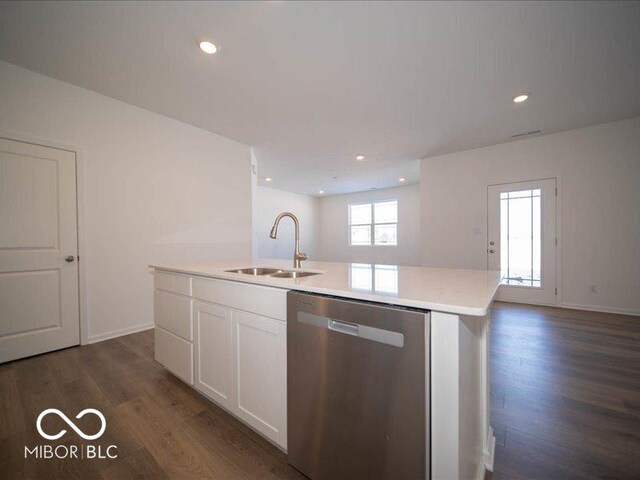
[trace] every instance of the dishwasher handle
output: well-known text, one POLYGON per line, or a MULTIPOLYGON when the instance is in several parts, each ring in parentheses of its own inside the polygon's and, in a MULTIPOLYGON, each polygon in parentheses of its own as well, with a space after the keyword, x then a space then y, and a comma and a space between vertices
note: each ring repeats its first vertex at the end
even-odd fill
POLYGON ((386 344, 401 348, 404 348, 405 342, 403 334, 399 332, 363 325, 340 321, 331 318, 309 313, 300 310, 297 314, 297 321, 304 324, 326 329, 340 333, 358 337, 359 338, 386 344))
POLYGON ((335 331, 356 336, 360 335, 359 334, 359 327, 357 324, 353 324, 345 322, 337 321, 338 320, 328 319, 328 328, 335 331))

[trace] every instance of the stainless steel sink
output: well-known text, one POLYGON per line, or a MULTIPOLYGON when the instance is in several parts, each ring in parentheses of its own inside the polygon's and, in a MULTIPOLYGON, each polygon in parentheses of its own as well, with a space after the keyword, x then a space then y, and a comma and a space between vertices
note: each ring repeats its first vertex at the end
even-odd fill
POLYGON ((284 271, 280 269, 268 268, 259 268, 253 267, 251 268, 244 268, 240 269, 226 270, 225 272, 231 273, 235 273, 251 275, 256 276, 261 276, 280 273, 284 271))
POLYGON ((300 271, 292 271, 272 268, 254 267, 246 268, 227 270, 224 272, 243 274, 255 276, 265 276, 277 278, 300 278, 319 274, 318 272, 300 271))
POLYGON ((316 272, 300 271, 283 271, 267 275, 274 278, 298 278, 316 275, 320 274, 316 272))

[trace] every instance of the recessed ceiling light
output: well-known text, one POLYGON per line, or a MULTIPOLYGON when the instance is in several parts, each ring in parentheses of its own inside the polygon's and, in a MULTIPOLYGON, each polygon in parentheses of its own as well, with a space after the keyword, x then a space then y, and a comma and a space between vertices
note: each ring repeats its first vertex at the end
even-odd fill
POLYGON ((406 178, 404 177, 400 177, 398 180, 401 182, 405 182, 406 180, 406 178))
POLYGON ((270 177, 265 177, 265 181, 267 182, 271 182, 272 180, 272 178, 270 177))
POLYGON ((365 156, 361 154, 355 156, 356 160, 360 161, 365 159, 365 156))
POLYGON ((516 103, 521 103, 527 100, 528 99, 528 95, 526 94, 524 94, 522 95, 517 96, 512 100, 516 103))
POLYGON ((324 194, 324 190, 319 190, 318 193, 320 194, 324 194))
POLYGON ((199 44, 200 49, 204 52, 208 54, 214 54, 218 51, 216 45, 209 41, 200 41, 199 44))

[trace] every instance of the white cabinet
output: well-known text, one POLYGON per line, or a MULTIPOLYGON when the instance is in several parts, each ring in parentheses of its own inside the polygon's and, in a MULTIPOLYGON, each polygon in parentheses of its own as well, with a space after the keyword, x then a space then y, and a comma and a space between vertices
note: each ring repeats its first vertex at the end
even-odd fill
POLYGON ((155 325, 189 342, 193 341, 192 312, 192 305, 193 301, 191 298, 156 289, 154 295, 155 325))
POLYGON ((173 373, 191 385, 193 385, 193 352, 192 299, 187 295, 191 295, 191 277, 183 275, 160 272, 155 272, 154 312, 155 322, 155 343, 154 354, 156 361, 173 373))
POLYGON ((228 308, 196 300, 194 308, 195 330, 195 369, 196 373, 195 386, 201 392, 227 409, 233 409, 233 399, 232 350, 233 344, 232 335, 233 331, 232 322, 233 311, 228 308))
POLYGON ((155 332, 155 360, 164 366, 165 368, 191 385, 193 385, 193 344, 182 339, 160 328, 156 327, 155 332))
POLYGON ((192 277, 182 274, 154 271, 154 285, 156 289, 173 292, 187 296, 192 296, 192 277))
POLYGON ((286 320, 286 290, 265 286, 207 278, 194 278, 193 285, 193 296, 199 299, 222 305, 239 310, 251 312, 260 315, 284 321, 286 320))
POLYGON ((235 312, 233 323, 234 350, 233 365, 235 396, 234 407, 238 416, 255 429, 286 449, 286 323, 246 312, 235 312))
POLYGON ((287 446, 286 431, 287 404, 286 391, 286 290, 231 281, 189 276, 156 271, 154 300, 156 330, 155 359, 170 371, 190 384, 206 396, 236 416, 248 425, 286 450, 287 446))

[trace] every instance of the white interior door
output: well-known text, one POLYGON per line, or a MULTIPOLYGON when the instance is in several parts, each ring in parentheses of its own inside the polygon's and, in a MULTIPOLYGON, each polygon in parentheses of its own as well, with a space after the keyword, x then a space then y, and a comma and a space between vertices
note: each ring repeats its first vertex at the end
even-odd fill
POLYGON ((557 248, 556 225, 556 179, 541 180, 507 184, 493 185, 488 187, 488 269, 502 271, 502 282, 498 292, 497 299, 505 301, 553 305, 557 304, 556 252, 557 248))
POLYGON ((57 349, 79 344, 79 321, 77 247, 76 173, 75 154, 72 152, 0 138, 0 363, 57 349))

